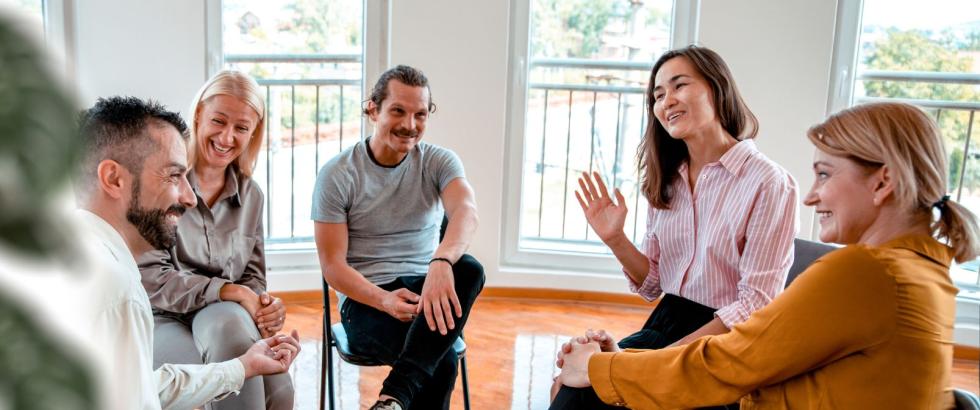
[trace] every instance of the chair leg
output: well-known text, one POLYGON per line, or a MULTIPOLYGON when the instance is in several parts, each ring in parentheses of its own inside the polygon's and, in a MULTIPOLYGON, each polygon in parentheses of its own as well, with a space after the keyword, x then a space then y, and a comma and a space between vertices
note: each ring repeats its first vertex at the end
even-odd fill
POLYGON ((335 410, 333 386, 334 386, 333 377, 333 372, 332 341, 329 324, 327 320, 327 316, 324 316, 323 325, 323 332, 321 340, 321 364, 319 410, 325 410, 325 400, 329 402, 329 410, 335 410))
POLYGON ((462 372, 462 382, 464 406, 464 410, 470 410, 470 401, 468 383, 468 375, 466 365, 466 356, 460 359, 460 364, 462 372))
POLYGON ((325 353, 326 357, 327 368, 328 376, 328 387, 327 387, 329 406, 329 410, 335 410, 334 395, 334 383, 333 360, 332 353, 333 351, 332 346, 328 345, 328 348, 325 353))
POLYGON ((328 361, 327 357, 330 352, 329 344, 325 332, 321 339, 321 369, 319 395, 319 410, 325 410, 325 401, 326 393, 325 388, 327 384, 327 375, 328 361))

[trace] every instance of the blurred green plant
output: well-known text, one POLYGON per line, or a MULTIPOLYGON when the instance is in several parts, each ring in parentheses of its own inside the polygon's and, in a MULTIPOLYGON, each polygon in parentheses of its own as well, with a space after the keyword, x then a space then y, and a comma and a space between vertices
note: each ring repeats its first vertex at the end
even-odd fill
MULTIPOLYGON (((0 13, 0 247, 35 259, 48 258, 71 260, 72 238, 63 232, 61 220, 52 212, 53 196, 64 187, 70 173, 76 165, 80 145, 75 132, 75 108, 43 64, 43 59, 33 41, 18 32, 9 17, 0 13)), ((4 290, 0 290, 0 409, 47 410, 87 410, 96 408, 93 382, 84 366, 65 348, 64 341, 51 336, 34 321, 27 310, 15 303, 4 290)), ((11 272, 28 276, 34 272, 11 272)))
POLYGON ((58 220, 49 217, 52 197, 66 187, 70 173, 77 162, 80 145, 75 135, 76 109, 42 63, 42 59, 34 42, 18 33, 10 22, 4 21, 0 26, 0 137, 0 213, 0 242, 19 251, 38 256, 54 256, 66 254, 71 247, 70 238, 64 235, 58 220))

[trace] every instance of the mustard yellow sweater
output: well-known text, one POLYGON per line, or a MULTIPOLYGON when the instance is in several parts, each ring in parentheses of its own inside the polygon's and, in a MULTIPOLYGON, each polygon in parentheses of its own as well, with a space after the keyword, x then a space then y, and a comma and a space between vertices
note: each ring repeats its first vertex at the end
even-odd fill
POLYGON ((950 408, 954 405, 950 387, 956 288, 951 282, 948 272, 953 250, 927 236, 915 235, 898 238, 878 247, 854 245, 833 252, 819 259, 773 302, 724 335, 705 337, 687 345, 661 350, 632 350, 620 353, 597 353, 589 361, 589 375, 593 387, 603 401, 636 409, 685 408, 734 402, 740 398, 742 409, 929 409, 950 408))

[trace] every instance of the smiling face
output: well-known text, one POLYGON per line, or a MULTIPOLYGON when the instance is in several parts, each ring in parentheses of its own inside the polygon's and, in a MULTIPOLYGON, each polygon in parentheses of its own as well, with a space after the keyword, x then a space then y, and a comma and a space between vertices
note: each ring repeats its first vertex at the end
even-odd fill
POLYGON ((388 81, 388 92, 380 107, 370 100, 368 104, 368 115, 375 124, 375 132, 371 139, 371 148, 376 160, 385 165, 397 165, 415 147, 424 135, 429 112, 430 95, 427 87, 407 85, 395 79, 388 81))
POLYGON ((209 98, 201 103, 198 107, 194 124, 198 147, 198 156, 197 163, 208 167, 225 168, 237 159, 247 147, 250 139, 255 131, 259 118, 258 113, 243 100, 229 95, 220 94, 209 98))
POLYGON ((188 168, 185 143, 176 129, 172 126, 160 124, 150 124, 148 131, 159 147, 155 153, 146 158, 140 174, 133 182, 133 186, 125 219, 135 226, 141 237, 154 249, 168 249, 176 243, 176 230, 179 219, 186 209, 196 205, 196 198, 186 178, 188 168))
POLYGON ((654 115, 671 137, 682 140, 694 134, 705 131, 718 126, 719 122, 714 106, 712 93, 708 83, 686 56, 680 56, 671 59, 664 63, 655 75, 653 92, 654 104, 654 115))
POLYGON ((833 155, 817 150, 813 167, 816 179, 811 189, 804 199, 804 204, 815 207, 821 229, 819 237, 821 241, 842 244, 850 244, 859 243, 867 236, 869 229, 878 217, 879 207, 874 198, 874 188, 877 183, 875 176, 876 171, 861 165, 851 159, 833 155))

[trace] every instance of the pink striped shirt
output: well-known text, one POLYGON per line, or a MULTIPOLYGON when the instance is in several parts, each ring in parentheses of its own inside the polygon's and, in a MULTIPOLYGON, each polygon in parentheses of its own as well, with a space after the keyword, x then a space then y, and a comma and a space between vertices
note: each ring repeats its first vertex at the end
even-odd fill
POLYGON ((703 167, 692 195, 689 183, 687 163, 681 164, 669 210, 661 210, 651 207, 648 214, 647 231, 642 248, 650 261, 650 270, 643 284, 630 283, 630 288, 649 301, 665 292, 717 309, 716 314, 728 328, 744 321, 756 310, 766 305, 783 290, 787 274, 793 259, 793 241, 798 229, 796 210, 798 197, 796 182, 789 173, 759 152, 753 140, 744 140, 729 149, 719 160, 703 167))

